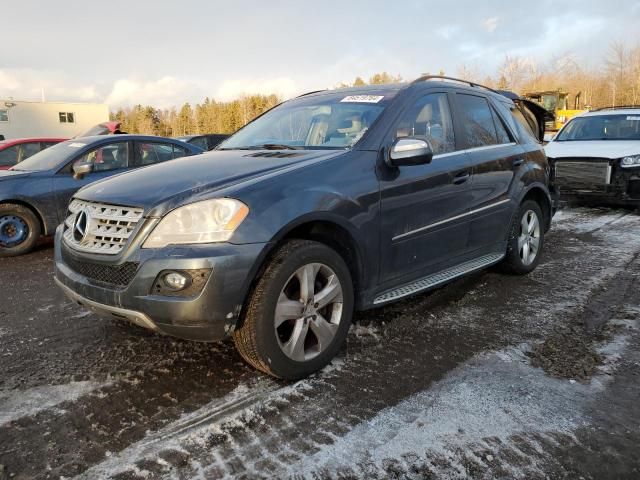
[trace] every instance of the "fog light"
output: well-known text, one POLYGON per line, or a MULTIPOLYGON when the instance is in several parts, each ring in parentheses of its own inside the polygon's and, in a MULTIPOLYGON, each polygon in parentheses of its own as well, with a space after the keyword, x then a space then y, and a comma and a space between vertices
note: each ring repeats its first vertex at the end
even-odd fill
POLYGON ((175 291, 181 290, 189 285, 189 277, 178 272, 168 272, 163 278, 165 285, 169 288, 175 291))

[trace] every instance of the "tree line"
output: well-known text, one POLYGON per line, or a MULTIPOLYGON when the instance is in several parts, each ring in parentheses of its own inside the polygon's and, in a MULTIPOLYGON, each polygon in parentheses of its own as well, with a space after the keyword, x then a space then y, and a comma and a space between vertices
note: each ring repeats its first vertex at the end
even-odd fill
MULTIPOLYGON (((461 65, 453 76, 480 83, 490 87, 513 91, 521 94, 537 91, 562 90, 570 94, 570 103, 579 94, 579 108, 596 108, 608 106, 631 105, 640 105, 640 44, 629 46, 617 42, 611 44, 607 54, 595 64, 588 64, 569 53, 555 56, 544 63, 539 63, 530 58, 507 55, 494 75, 483 75, 478 65, 468 64, 461 65)), ((159 109, 152 106, 137 105, 132 108, 122 109, 111 113, 111 119, 122 122, 122 130, 127 132, 168 136, 208 133, 233 133, 254 118, 282 101, 278 94, 264 95, 246 95, 233 101, 223 102, 208 98, 193 106, 187 102, 179 108, 159 109)), ((352 82, 340 83, 336 87, 360 86, 370 84, 398 83, 403 81, 401 76, 382 72, 372 75, 367 81, 358 75, 352 82)), ((441 69, 437 75, 446 75, 441 69)))

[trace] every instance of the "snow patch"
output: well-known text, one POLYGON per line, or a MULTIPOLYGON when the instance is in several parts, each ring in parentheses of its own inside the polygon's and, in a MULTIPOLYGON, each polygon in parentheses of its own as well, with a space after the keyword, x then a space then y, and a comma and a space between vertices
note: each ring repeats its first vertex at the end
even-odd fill
MULTIPOLYGON (((598 378, 586 385, 548 377, 541 369, 532 367, 525 354, 526 346, 521 346, 479 355, 430 388, 382 411, 372 419, 361 424, 331 445, 318 445, 320 451, 288 467, 288 475, 312 475, 318 471, 335 475, 344 469, 357 464, 370 464, 382 469, 384 459, 399 459, 406 455, 429 456, 438 455, 446 458, 454 468, 457 460, 451 455, 459 447, 483 443, 485 438, 494 437, 509 445, 511 436, 524 432, 535 432, 544 436, 546 432, 558 431, 567 433, 589 422, 584 412, 588 401, 603 388, 603 381, 598 378)), ((620 339, 616 344, 622 349, 626 343, 620 339)))
MULTIPOLYGON (((35 415, 41 411, 53 408, 64 402, 77 400, 78 398, 98 389, 110 385, 110 383, 102 383, 91 381, 80 381, 62 385, 36 387, 26 390, 18 390, 0 391, 0 425, 25 417, 35 415)), ((57 408, 58 412, 64 410, 57 408)))

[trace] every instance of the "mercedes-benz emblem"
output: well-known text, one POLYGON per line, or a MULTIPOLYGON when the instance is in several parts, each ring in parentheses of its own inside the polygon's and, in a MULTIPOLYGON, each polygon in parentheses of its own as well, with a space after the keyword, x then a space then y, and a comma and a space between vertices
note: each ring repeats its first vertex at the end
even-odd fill
POLYGON ((81 243, 85 240, 89 232, 90 220, 91 220, 89 211, 85 209, 79 212, 76 217, 73 227, 73 237, 76 242, 81 243))

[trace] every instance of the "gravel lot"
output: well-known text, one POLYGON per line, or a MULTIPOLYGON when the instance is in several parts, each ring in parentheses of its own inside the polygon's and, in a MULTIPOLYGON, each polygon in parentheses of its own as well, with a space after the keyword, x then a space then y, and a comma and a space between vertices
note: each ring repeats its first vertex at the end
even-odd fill
POLYGON ((197 344, 159 336, 133 326, 97 317, 68 302, 52 282, 52 250, 47 244, 28 257, 0 260, 2 294, 0 306, 0 478, 308 478, 640 478, 640 216, 632 211, 576 208, 557 213, 540 268, 527 277, 511 277, 489 270, 391 306, 358 314, 343 353, 321 373, 297 383, 278 382, 246 367, 231 344, 197 344))

